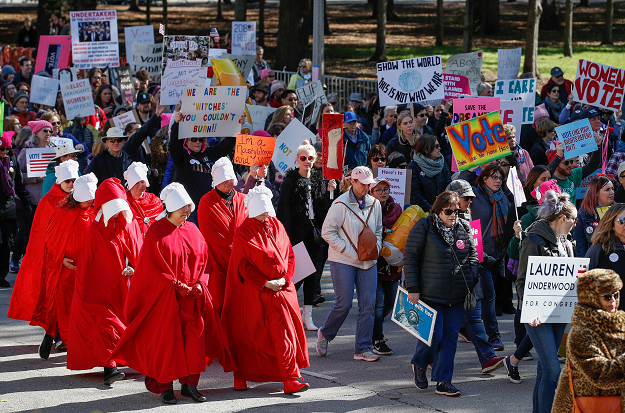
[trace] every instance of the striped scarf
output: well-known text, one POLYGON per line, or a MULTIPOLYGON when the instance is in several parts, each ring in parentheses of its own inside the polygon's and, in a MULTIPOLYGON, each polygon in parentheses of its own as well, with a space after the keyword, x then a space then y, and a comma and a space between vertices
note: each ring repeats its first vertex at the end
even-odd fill
POLYGON ((503 239, 504 233, 504 229, 508 212, 508 204, 504 202, 506 198, 503 189, 500 188, 497 192, 494 192, 485 185, 483 185, 483 188, 489 196, 489 200, 493 207, 493 222, 491 228, 491 237, 496 240, 503 239))

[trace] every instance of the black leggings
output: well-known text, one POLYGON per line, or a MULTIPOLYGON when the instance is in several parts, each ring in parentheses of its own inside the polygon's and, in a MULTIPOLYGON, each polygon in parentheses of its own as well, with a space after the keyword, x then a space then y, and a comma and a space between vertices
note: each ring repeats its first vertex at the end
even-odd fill
POLYGON ((14 235, 15 230, 16 226, 16 219, 2 219, 0 222, 0 279, 5 279, 8 273, 9 269, 9 260, 11 252, 11 241, 14 235))

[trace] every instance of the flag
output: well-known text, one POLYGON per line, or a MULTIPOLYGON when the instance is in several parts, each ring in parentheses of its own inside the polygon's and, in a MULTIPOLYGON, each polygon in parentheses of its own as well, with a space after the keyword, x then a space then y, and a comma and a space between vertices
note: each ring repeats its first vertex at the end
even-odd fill
POLYGON ((56 157, 56 151, 54 147, 48 147, 44 148, 26 148, 27 174, 29 178, 40 177, 45 177, 48 164, 56 157))
POLYGON ((160 23, 159 26, 159 34, 163 35, 164 37, 165 33, 165 28, 164 24, 160 23))
POLYGON ((510 168, 507 180, 507 186, 509 190, 513 193, 515 201, 515 206, 520 207, 526 200, 525 194, 523 188, 523 186, 518 176, 517 171, 515 167, 510 167, 510 168))

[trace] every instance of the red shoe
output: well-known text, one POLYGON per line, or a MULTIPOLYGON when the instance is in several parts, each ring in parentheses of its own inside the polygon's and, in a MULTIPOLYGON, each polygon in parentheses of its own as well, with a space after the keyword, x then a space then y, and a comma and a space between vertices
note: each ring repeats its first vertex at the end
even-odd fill
POLYGON ((234 379, 234 390, 237 391, 244 391, 248 389, 247 384, 245 380, 234 379))
POLYGON ((307 383, 303 383, 296 380, 293 380, 288 382, 284 382, 284 393, 287 394, 292 394, 305 391, 309 389, 310 385, 307 383))

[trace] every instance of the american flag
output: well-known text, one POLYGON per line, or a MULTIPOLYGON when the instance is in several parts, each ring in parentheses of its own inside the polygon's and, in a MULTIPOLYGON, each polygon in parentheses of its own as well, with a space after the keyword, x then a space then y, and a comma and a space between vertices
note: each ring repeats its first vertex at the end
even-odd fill
POLYGON ((56 155, 55 148, 26 148, 27 170, 27 175, 29 178, 38 177, 45 177, 46 170, 49 163, 56 155))
POLYGON ((164 24, 160 23, 159 26, 159 34, 163 35, 164 37, 165 33, 165 28, 164 24))

